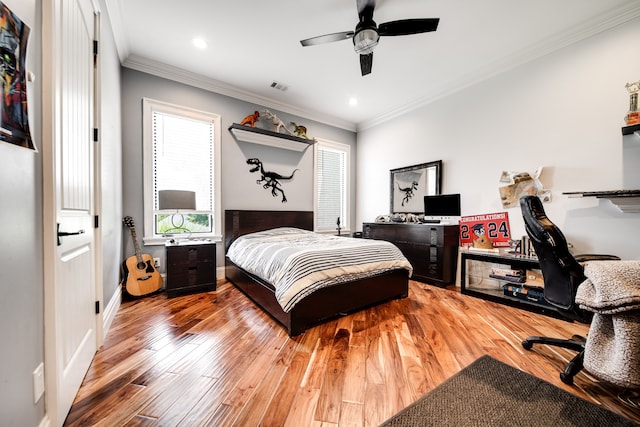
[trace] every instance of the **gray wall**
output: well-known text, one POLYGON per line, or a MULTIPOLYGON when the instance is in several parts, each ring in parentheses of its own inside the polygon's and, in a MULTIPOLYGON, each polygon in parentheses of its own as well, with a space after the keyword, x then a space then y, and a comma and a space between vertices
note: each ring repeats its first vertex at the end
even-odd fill
POLYGON ((498 192, 502 170, 534 172, 539 165, 546 166, 540 180, 552 193, 552 202, 544 204, 547 214, 563 231, 578 253, 613 253, 627 259, 640 259, 640 213, 621 213, 609 200, 568 198, 562 192, 640 188, 640 138, 634 136, 622 138, 621 131, 630 100, 624 84, 640 79, 640 56, 635 54, 640 36, 640 20, 630 22, 517 67, 397 118, 358 133, 358 222, 370 221, 380 214, 388 212, 389 200, 388 182, 390 169, 436 160, 443 159, 443 193, 461 193, 462 215, 471 215, 507 211, 510 219, 512 235, 518 237, 525 233, 520 207, 503 209, 498 192))
MULTIPOLYGON (((120 264, 123 258, 122 251, 122 147, 120 82, 120 64, 107 15, 103 13, 102 18, 100 45, 101 88, 100 93, 102 107, 100 111, 100 139, 101 189, 100 187, 103 275, 103 299, 104 305, 110 304, 118 306, 119 301, 111 301, 118 296, 120 276, 120 264)), ((102 10, 107 10, 101 0, 102 10)))
MULTIPOLYGON (((143 229, 142 113, 142 97, 150 98, 221 115, 222 129, 221 135, 222 141, 222 209, 313 210, 313 152, 312 147, 301 153, 243 142, 237 142, 227 130, 232 123, 239 122, 246 116, 264 107, 127 68, 122 68, 123 177, 124 181, 124 215, 133 216, 137 231, 143 229), (256 184, 257 175, 250 173, 246 160, 255 156, 262 160, 266 168, 288 176, 295 167, 300 169, 293 180, 283 184, 289 202, 283 204, 280 198, 274 198, 269 191, 256 184)), ((287 124, 291 121, 307 126, 310 136, 352 145, 352 171, 355 178, 356 138, 355 133, 287 114, 268 108, 287 124)), ((162 259, 161 273, 165 271, 164 246, 142 246, 141 251, 162 259)), ((217 260, 218 269, 224 265, 224 247, 218 243, 217 260)), ((124 240, 125 254, 134 254, 130 236, 124 240)), ((352 222, 355 218, 355 209, 352 208, 352 222)), ((138 232, 140 241, 143 233, 138 232)), ((355 188, 354 178, 351 185, 355 188)))
MULTIPOLYGON (((0 169, 0 222, 3 226, 0 259, 0 338, 3 344, 0 353, 0 426, 38 426, 45 417, 45 398, 40 398, 34 405, 32 372, 44 361, 44 320, 42 208, 42 126, 41 122, 42 94, 41 0, 3 0, 31 29, 27 53, 27 69, 35 74, 35 80, 27 84, 30 125, 35 144, 39 151, 33 151, 0 142, 0 158, 2 162, 0 169)), ((102 189, 98 189, 102 203, 103 299, 107 302, 117 295, 121 254, 121 235, 122 195, 119 62, 116 53, 107 17, 103 14, 101 44, 102 105, 100 111, 102 126, 100 148, 102 189)), ((106 10, 102 1, 101 9, 106 10)))
MULTIPOLYGON (((8 426, 37 426, 44 415, 44 397, 34 405, 32 382, 32 373, 44 359, 42 220, 42 158, 41 153, 0 142, 0 199, 0 223, 2 227, 2 244, 0 248, 0 337, 2 344, 0 355, 0 424, 8 426)), ((31 30, 28 42, 26 67, 36 75, 35 81, 27 84, 28 104, 31 131, 36 147, 41 150, 41 59, 40 2, 33 0, 2 0, 31 30)))

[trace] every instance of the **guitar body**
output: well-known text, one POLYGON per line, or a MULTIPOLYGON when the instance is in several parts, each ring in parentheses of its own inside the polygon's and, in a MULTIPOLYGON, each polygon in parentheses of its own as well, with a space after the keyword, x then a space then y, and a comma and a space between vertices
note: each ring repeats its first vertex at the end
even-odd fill
POLYGON ((127 293, 133 296, 142 296, 153 293, 161 289, 162 285, 162 279, 160 274, 155 268, 153 258, 147 254, 142 254, 141 256, 143 263, 139 264, 136 256, 132 256, 127 259, 123 266, 127 277, 125 287, 127 293))
POLYGON ((141 254, 137 240, 133 220, 129 215, 123 219, 123 223, 130 229, 136 255, 130 257, 123 263, 123 267, 126 277, 125 289, 128 294, 135 297, 139 297, 153 293, 161 289, 162 285, 162 279, 160 274, 154 266, 153 258, 147 254, 141 254))

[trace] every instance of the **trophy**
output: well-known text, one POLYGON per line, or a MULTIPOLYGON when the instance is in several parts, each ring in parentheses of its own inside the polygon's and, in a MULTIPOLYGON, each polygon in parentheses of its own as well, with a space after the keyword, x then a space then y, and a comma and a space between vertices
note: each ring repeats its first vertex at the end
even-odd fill
POLYGON ((640 81, 635 81, 637 82, 628 83, 624 86, 630 94, 630 98, 629 111, 625 117, 625 121, 627 125, 635 125, 640 124, 640 114, 638 111, 638 93, 640 90, 640 81))

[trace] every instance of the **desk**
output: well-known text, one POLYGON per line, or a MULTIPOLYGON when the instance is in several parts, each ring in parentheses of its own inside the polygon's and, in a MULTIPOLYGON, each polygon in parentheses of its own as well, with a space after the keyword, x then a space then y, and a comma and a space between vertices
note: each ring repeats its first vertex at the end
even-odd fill
POLYGON ((535 257, 512 254, 505 251, 497 253, 487 252, 475 252, 464 248, 461 252, 461 275, 460 282, 462 294, 468 295, 530 311, 561 319, 566 320, 556 309, 545 301, 538 302, 505 295, 503 287, 509 281, 488 277, 493 267, 507 269, 532 271, 541 277, 541 273, 538 261, 535 257))

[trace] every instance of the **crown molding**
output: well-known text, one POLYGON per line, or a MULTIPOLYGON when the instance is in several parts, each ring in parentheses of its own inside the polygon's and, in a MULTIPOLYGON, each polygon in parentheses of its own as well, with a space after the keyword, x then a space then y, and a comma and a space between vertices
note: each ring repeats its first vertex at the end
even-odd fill
POLYGON ((296 115, 350 131, 357 132, 373 127, 411 112, 523 64, 544 56, 593 36, 640 18, 640 2, 632 0, 617 8, 572 28, 557 34, 505 58, 470 72, 460 78, 450 82, 438 92, 431 95, 403 103, 374 118, 356 123, 344 120, 309 109, 302 108, 257 95, 234 86, 149 59, 130 55, 130 47, 124 30, 121 5, 124 0, 105 0, 120 61, 123 66, 129 68, 190 85, 241 100, 296 115))
POLYGON ((629 22, 640 18, 640 1, 631 1, 594 19, 589 20, 519 51, 500 60, 489 64, 481 69, 477 69, 456 80, 452 81, 437 93, 405 103, 369 120, 364 121, 357 124, 357 130, 361 131, 378 125, 403 115, 460 91, 516 67, 547 55, 566 47, 629 22))
POLYGON ((280 102, 269 98, 260 96, 250 92, 214 79, 176 67, 142 57, 131 55, 121 64, 125 67, 171 80, 244 101, 273 109, 305 118, 350 131, 355 132, 357 127, 355 123, 307 109, 280 102))
POLYGON ((356 123, 308 109, 302 108, 257 95, 250 92, 210 78, 143 57, 132 55, 124 25, 122 3, 126 0, 104 0, 112 30, 119 59, 122 66, 213 92, 287 113, 292 114, 352 132, 357 132, 356 123))
POLYGON ((126 58, 130 55, 130 46, 126 36, 123 23, 123 13, 121 4, 123 0, 105 0, 106 9, 115 43, 120 63, 123 63, 126 58))

